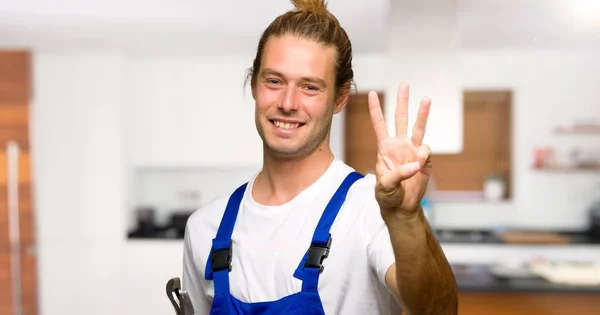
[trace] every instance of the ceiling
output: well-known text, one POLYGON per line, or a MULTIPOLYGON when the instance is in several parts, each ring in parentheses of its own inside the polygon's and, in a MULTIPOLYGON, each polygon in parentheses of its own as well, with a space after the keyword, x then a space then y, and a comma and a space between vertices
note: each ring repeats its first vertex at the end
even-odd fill
MULTIPOLYGON (((153 52, 185 52, 213 54, 221 54, 226 50, 229 54, 244 53, 254 50, 260 34, 274 17, 292 8, 289 0, 104 0, 18 0, 0 0, 0 46, 17 47, 30 47, 41 50, 115 50, 153 52)), ((443 0, 458 2, 457 20, 463 49, 600 49, 600 13, 594 18, 584 19, 573 10, 580 3, 600 3, 599 0, 443 0)), ((383 52, 386 47, 387 37, 386 28, 390 2, 399 0, 329 0, 329 8, 339 19, 350 35, 356 52, 383 52)), ((436 0, 418 0, 436 6, 436 0)), ((589 13, 592 9, 584 7, 583 13, 589 13)))
POLYGON ((461 41, 462 49, 556 49, 583 50, 600 49, 600 0, 458 0, 458 17, 461 41))
MULTIPOLYGON (((231 53, 253 50, 262 31, 277 16, 294 7, 289 0, 101 0, 0 0, 0 44, 34 46, 40 49, 68 49, 75 45, 79 49, 104 49, 189 51, 220 54, 224 51, 231 53)), ((330 0, 328 7, 338 18, 350 35, 356 49, 362 51, 381 51, 385 48, 386 35, 385 31, 388 0, 330 0)))

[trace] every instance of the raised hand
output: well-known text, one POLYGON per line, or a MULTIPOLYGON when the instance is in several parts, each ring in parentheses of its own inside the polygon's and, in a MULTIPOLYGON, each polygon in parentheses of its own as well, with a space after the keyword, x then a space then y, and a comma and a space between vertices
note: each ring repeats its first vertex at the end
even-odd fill
POLYGON ((378 153, 376 167, 377 184, 375 190, 375 195, 384 216, 395 214, 410 217, 417 213, 420 201, 425 193, 431 172, 430 148, 422 143, 425 133, 431 102, 429 98, 422 98, 417 117, 410 139, 407 135, 408 118, 409 85, 403 82, 398 89, 396 112, 395 117, 396 133, 395 137, 389 137, 378 97, 374 91, 370 92, 368 101, 371 119, 378 143, 378 153))

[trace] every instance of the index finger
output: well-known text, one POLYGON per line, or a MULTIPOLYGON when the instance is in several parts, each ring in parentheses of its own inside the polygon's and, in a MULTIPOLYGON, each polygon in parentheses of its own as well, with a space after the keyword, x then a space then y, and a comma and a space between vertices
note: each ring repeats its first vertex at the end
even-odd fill
POLYGON ((383 140, 388 137, 385 121, 380 104, 377 93, 371 90, 368 95, 368 103, 371 120, 378 142, 383 140))

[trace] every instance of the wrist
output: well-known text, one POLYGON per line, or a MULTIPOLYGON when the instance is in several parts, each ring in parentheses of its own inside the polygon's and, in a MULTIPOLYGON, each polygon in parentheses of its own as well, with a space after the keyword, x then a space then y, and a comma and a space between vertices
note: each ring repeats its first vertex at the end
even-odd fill
POLYGON ((407 225, 410 226, 419 225, 425 222, 425 218, 424 213, 422 207, 419 205, 414 211, 408 212, 403 212, 395 209, 393 210, 386 210, 382 209, 382 216, 385 223, 390 229, 395 228, 400 228, 404 230, 406 229, 407 225))

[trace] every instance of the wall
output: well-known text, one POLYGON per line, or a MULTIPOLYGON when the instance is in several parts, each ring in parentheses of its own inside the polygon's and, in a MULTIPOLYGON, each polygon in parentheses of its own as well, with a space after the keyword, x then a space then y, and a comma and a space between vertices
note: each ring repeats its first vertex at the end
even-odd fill
POLYGON ((559 162, 567 161, 569 152, 573 147, 592 148, 600 154, 600 138, 596 135, 587 136, 555 135, 551 131, 558 125, 569 124, 579 120, 593 119, 600 122, 600 91, 597 86, 600 81, 600 55, 595 53, 512 51, 470 52, 461 55, 460 64, 464 80, 463 85, 465 89, 513 89, 513 163, 514 197, 511 202, 496 204, 468 203, 443 203, 438 205, 437 217, 441 226, 452 227, 498 227, 505 226, 537 228, 577 229, 586 228, 586 211, 593 200, 600 198, 600 172, 551 173, 533 171, 530 167, 535 146, 550 145, 556 147, 559 162))
POLYGON ((39 291, 39 307, 42 315, 65 314, 124 314, 121 310, 126 295, 124 261, 124 238, 123 203, 125 198, 122 117, 121 110, 124 105, 124 61, 119 55, 103 54, 34 54, 34 92, 32 106, 32 144, 35 185, 36 236, 37 240, 39 291))
POLYGON ((88 315, 122 314, 169 314, 173 311, 164 292, 167 279, 181 274, 182 247, 180 242, 140 243, 126 241, 126 205, 128 198, 128 154, 131 147, 125 130, 129 124, 124 115, 128 98, 128 60, 118 54, 60 54, 38 53, 34 55, 34 77, 35 91, 32 115, 32 143, 34 158, 38 267, 40 315, 74 315, 84 313, 88 315))

